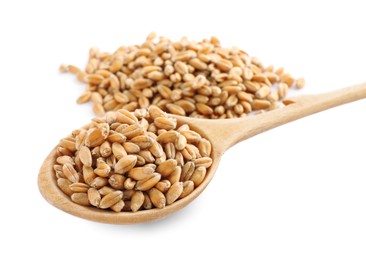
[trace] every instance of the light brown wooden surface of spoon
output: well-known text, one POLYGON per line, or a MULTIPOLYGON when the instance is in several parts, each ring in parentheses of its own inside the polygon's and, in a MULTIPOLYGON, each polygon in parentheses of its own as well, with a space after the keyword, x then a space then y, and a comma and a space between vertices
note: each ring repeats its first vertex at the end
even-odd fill
POLYGON ((193 200, 205 189, 215 173, 222 155, 228 148, 241 141, 263 132, 292 121, 333 107, 361 99, 366 97, 366 83, 323 94, 295 97, 288 101, 289 105, 281 109, 274 110, 254 116, 250 116, 246 118, 215 120, 200 119, 176 116, 179 124, 187 123, 194 130, 212 142, 212 154, 213 164, 209 169, 205 179, 202 184, 195 189, 190 195, 162 209, 154 209, 135 212, 125 212, 117 213, 110 211, 89 207, 81 206, 72 202, 69 197, 62 192, 58 187, 56 183, 56 177, 53 170, 53 165, 56 158, 56 150, 53 149, 44 162, 40 170, 38 181, 40 191, 46 200, 56 207, 66 212, 79 217, 98 222, 120 224, 128 224, 146 222, 163 218, 177 211, 187 205, 193 200))

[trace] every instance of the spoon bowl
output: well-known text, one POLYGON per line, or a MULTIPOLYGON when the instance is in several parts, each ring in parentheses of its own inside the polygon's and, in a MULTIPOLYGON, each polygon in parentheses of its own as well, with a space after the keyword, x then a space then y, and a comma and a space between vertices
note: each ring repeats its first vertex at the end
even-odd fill
POLYGON ((227 149, 241 141, 281 125, 312 114, 337 106, 364 98, 366 98, 366 83, 361 84, 331 92, 317 95, 300 96, 284 101, 285 107, 253 116, 243 118, 214 120, 210 119, 201 119, 176 116, 178 124, 188 124, 192 130, 196 131, 202 136, 210 141, 212 145, 212 152, 211 157, 213 162, 207 173, 203 182, 197 187, 193 191, 190 195, 173 203, 161 209, 153 209, 134 212, 122 212, 118 213, 91 207, 82 206, 72 202, 70 198, 59 189, 56 182, 56 177, 53 170, 53 166, 57 156, 56 147, 52 150, 43 163, 40 170, 38 178, 38 184, 40 191, 43 196, 49 203, 62 210, 73 215, 86 219, 99 222, 115 224, 129 224, 147 222, 163 218, 174 213, 184 207, 196 198, 207 186, 213 177, 219 164, 221 157, 227 149))
MULTIPOLYGON (((213 146, 211 156, 213 162, 206 174, 205 180, 186 197, 176 201, 172 204, 166 206, 162 209, 155 208, 153 209, 134 212, 116 212, 104 210, 93 207, 87 207, 79 205, 71 201, 70 197, 63 193, 57 185, 57 179, 54 173, 53 166, 57 157, 56 147, 52 150, 43 163, 39 172, 38 183, 39 189, 44 198, 51 204, 60 209, 66 212, 79 217, 90 220, 104 223, 117 224, 130 224, 153 221, 163 218, 175 212, 184 207, 196 198, 206 187, 211 180, 217 168, 222 154, 213 146)), ((191 118, 181 117, 176 116, 178 125, 189 124, 192 130, 200 133, 202 137, 208 138, 208 136, 198 129, 195 124, 190 124, 191 118)), ((196 120, 198 124, 201 121, 211 121, 209 120, 196 120)), ((225 120, 217 120, 221 122, 225 120)))

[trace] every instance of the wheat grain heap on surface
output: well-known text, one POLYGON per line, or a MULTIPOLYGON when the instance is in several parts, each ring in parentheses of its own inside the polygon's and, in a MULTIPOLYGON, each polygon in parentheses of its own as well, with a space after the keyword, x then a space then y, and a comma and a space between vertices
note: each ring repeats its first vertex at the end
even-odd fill
POLYGON ((188 125, 178 125, 175 118, 170 117, 156 106, 151 106, 149 110, 141 109, 131 112, 121 109, 116 112, 109 112, 102 118, 96 118, 86 127, 73 131, 71 135, 61 140, 57 148, 57 158, 54 165, 54 170, 59 188, 75 203, 86 206, 92 206, 102 209, 110 209, 116 212, 146 210, 154 208, 161 208, 187 196, 198 186, 202 183, 206 175, 207 169, 212 165, 211 150, 211 143, 197 133, 191 130, 188 125))
POLYGON ((274 70, 273 66, 266 67, 256 58, 251 57, 245 52, 237 48, 223 48, 217 38, 213 37, 199 42, 191 41, 184 37, 179 41, 174 42, 164 37, 155 40, 156 35, 152 32, 141 45, 125 46, 120 47, 113 53, 100 52, 97 48, 92 48, 89 53, 89 60, 85 71, 71 65, 61 65, 61 71, 75 73, 78 79, 87 84, 86 92, 78 98, 77 103, 83 103, 91 100, 94 104, 93 109, 96 115, 101 116, 108 111, 116 111, 122 108, 131 111, 140 108, 146 108, 152 104, 167 112, 179 115, 194 117, 216 119, 232 118, 245 116, 253 111, 264 111, 274 109, 280 106, 278 102, 284 98, 291 87, 302 88, 305 82, 302 78, 296 80, 281 68, 274 70))

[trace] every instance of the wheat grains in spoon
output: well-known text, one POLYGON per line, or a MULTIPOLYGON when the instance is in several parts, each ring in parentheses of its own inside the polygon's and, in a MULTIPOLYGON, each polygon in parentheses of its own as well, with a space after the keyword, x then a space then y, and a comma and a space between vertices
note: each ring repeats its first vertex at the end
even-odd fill
MULTIPOLYGON (((79 176, 75 175, 74 168, 67 156, 60 159, 65 169, 65 177, 57 181, 53 168, 57 153, 56 148, 51 151, 41 167, 38 179, 39 189, 46 200, 57 208, 76 216, 90 220, 107 223, 124 224, 147 222, 163 218, 183 208, 197 197, 208 185, 215 173, 221 158, 225 151, 237 143, 263 132, 295 120, 330 108, 361 99, 366 98, 366 83, 323 94, 296 97, 292 99, 284 101, 285 107, 250 117, 222 120, 209 120, 176 116, 178 125, 189 125, 192 130, 198 133, 212 144, 212 152, 208 151, 204 143, 198 148, 204 154, 210 154, 209 158, 202 159, 197 162, 204 167, 207 163, 211 165, 204 178, 200 180, 203 170, 199 167, 192 173, 189 166, 183 166, 182 174, 197 174, 193 181, 186 181, 182 184, 176 184, 169 193, 168 200, 158 188, 149 189, 149 199, 145 199, 142 205, 142 193, 133 198, 133 203, 129 201, 123 202, 123 192, 113 192, 106 195, 104 200, 92 199, 95 204, 99 203, 101 209, 112 205, 113 212, 81 205, 88 205, 88 197, 92 194, 84 193, 74 193, 71 198, 66 195, 70 191, 65 185, 78 182, 79 176), (136 210, 140 207, 146 209, 134 212, 123 212, 123 210, 136 210), (202 183, 194 189, 194 181, 202 183), (76 205, 72 200, 80 202, 76 205)), ((136 163, 133 157, 121 162, 118 169, 122 172, 136 163)), ((165 138, 175 140, 176 136, 174 132, 170 132, 170 122, 160 122, 168 130, 165 138)), ((91 184, 95 188, 103 184, 104 178, 96 177, 91 184)), ((91 146, 101 142, 97 137, 88 141, 91 146)), ((113 178, 111 182, 117 186, 121 186, 119 178, 113 178)), ((86 168, 84 173, 86 177, 92 175, 86 168)), ((186 138, 194 138, 191 133, 187 133, 186 138)), ((136 128, 126 133, 132 133, 140 130, 136 128)), ((150 184, 140 183, 141 187, 150 184)), ((177 161, 181 163, 180 154, 177 161)), ((182 153, 176 150, 176 155, 182 153)), ((133 190, 130 195, 133 196, 133 190)))

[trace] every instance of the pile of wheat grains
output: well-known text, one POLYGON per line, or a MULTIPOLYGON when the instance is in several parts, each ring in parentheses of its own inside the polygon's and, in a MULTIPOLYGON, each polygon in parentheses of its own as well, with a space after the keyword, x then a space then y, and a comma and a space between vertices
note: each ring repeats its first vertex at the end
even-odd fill
POLYGON ((104 117, 94 119, 87 127, 73 131, 71 135, 61 140, 57 149, 57 157, 54 168, 57 179, 57 184, 64 193, 70 196, 72 201, 80 205, 97 207, 101 209, 110 209, 116 212, 146 210, 153 208, 162 208, 190 194, 204 180, 207 170, 212 165, 210 142, 191 130, 187 124, 178 126, 175 118, 170 117, 156 106, 151 106, 148 110, 140 109, 130 112, 124 109, 107 113, 104 117))
POLYGON ((282 68, 275 70, 273 66, 266 67, 256 58, 251 57, 245 52, 237 48, 225 48, 221 46, 219 40, 214 37, 197 42, 191 41, 184 37, 179 41, 174 42, 164 37, 157 39, 155 33, 151 33, 142 45, 124 46, 120 47, 113 53, 101 52, 96 48, 90 49, 88 62, 85 71, 71 65, 61 65, 61 71, 74 73, 79 80, 87 84, 86 91, 78 98, 77 102, 82 103, 90 101, 94 103, 93 109, 96 115, 101 116, 108 111, 116 111, 122 108, 131 111, 140 108, 147 108, 153 104, 165 111, 174 114, 192 117, 215 119, 235 118, 245 116, 253 111, 258 112, 274 109, 279 106, 279 101, 285 98, 290 87, 302 88, 305 82, 303 78, 295 79, 282 68))
POLYGON ((87 84, 86 91, 77 99, 78 104, 92 101, 95 114, 101 117, 95 119, 86 127, 73 131, 71 135, 61 140, 57 149, 57 157, 54 168, 59 188, 77 204, 111 210, 116 212, 146 210, 154 208, 161 208, 187 196, 202 183, 212 162, 211 153, 211 143, 198 133, 191 130, 188 125, 177 125, 176 119, 166 113, 199 118, 217 119, 236 118, 277 108, 291 87, 299 89, 304 86, 304 78, 295 79, 282 68, 275 70, 273 66, 266 67, 256 58, 251 57, 245 52, 237 48, 222 48, 217 38, 213 37, 200 42, 190 41, 185 37, 178 41, 174 42, 164 37, 157 39, 155 33, 151 33, 142 45, 122 46, 113 53, 100 52, 97 48, 90 49, 88 63, 84 71, 72 65, 61 65, 61 71, 74 73, 80 81, 87 84))

